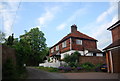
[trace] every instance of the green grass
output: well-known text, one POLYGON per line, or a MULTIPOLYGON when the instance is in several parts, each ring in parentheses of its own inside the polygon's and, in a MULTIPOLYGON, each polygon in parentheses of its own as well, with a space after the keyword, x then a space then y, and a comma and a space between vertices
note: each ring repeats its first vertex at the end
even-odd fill
POLYGON ((58 68, 49 67, 45 67, 39 66, 41 67, 36 67, 34 68, 38 68, 38 69, 50 72, 59 72, 58 68))

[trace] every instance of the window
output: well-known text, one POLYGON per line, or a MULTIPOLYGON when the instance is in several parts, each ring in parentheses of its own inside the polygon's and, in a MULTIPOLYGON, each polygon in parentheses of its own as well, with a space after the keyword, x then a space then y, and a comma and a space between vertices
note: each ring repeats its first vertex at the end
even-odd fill
POLYGON ((82 40, 76 39, 76 44, 82 45, 82 40))
POLYGON ((66 41, 62 43, 62 48, 65 48, 66 46, 66 41))
POLYGON ((60 45, 56 46, 56 51, 60 50, 59 49, 59 46, 60 45))
POLYGON ((93 56, 93 53, 89 53, 85 56, 93 56))
POLYGON ((52 54, 54 52, 54 48, 52 48, 51 51, 52 54))
POLYGON ((103 54, 99 54, 98 52, 97 56, 103 56, 103 54))
POLYGON ((96 53, 93 53, 93 56, 96 56, 96 53))

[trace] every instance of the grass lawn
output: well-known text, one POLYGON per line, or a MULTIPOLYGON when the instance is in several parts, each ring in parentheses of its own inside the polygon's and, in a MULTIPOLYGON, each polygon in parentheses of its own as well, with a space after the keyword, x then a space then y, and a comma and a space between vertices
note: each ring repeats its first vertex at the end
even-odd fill
POLYGON ((39 66, 41 67, 36 67, 34 68, 38 68, 38 69, 50 72, 59 72, 58 68, 49 67, 45 67, 39 66))

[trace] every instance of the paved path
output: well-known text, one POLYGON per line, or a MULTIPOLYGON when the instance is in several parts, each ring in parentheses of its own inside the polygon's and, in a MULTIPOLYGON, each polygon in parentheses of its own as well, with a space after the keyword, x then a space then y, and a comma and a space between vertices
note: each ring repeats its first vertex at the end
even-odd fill
POLYGON ((59 73, 54 73, 43 71, 42 70, 31 67, 27 67, 28 74, 28 78, 26 79, 65 79, 67 78, 63 75, 59 73))

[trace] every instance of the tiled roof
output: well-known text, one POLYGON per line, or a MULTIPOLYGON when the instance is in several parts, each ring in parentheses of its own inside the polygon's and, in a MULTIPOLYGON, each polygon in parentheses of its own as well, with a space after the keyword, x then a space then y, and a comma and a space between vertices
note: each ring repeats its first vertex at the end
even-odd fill
POLYGON ((69 34, 59 41, 58 43, 51 47, 51 48, 62 42, 68 38, 73 37, 77 38, 86 39, 90 40, 97 41, 97 40, 91 37, 89 37, 89 36, 78 31, 74 32, 73 32, 69 34))
POLYGON ((87 48, 88 51, 94 53, 102 53, 102 51, 98 49, 95 49, 87 48))
POLYGON ((120 46, 120 39, 116 41, 111 44, 104 49, 102 50, 106 50, 114 47, 120 46))

